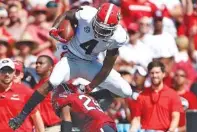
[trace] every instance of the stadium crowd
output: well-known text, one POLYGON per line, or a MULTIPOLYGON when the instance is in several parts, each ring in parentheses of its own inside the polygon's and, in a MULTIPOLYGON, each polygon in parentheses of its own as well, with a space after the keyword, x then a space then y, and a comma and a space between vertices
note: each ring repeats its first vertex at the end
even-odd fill
MULTIPOLYGON (((133 99, 127 98, 116 98, 105 112, 116 122, 117 126, 118 132, 128 132, 143 131, 140 127, 152 130, 157 130, 166 125, 169 127, 170 120, 167 114, 174 110, 180 112, 180 118, 178 127, 175 132, 186 132, 186 111, 197 109, 197 4, 191 0, 96 0, 55 0, 52 2, 49 0, 0 0, 0 82, 6 81, 12 86, 9 90, 1 83, 0 84, 0 131, 7 132, 13 132, 8 126, 8 121, 20 111, 25 102, 30 96, 33 90, 35 90, 48 80, 53 67, 60 59, 56 49, 56 41, 49 36, 49 32, 56 17, 63 12, 72 9, 77 8, 82 5, 90 5, 98 8, 103 2, 111 2, 121 7, 121 24, 127 31, 130 41, 119 49, 119 55, 114 67, 120 74, 132 87, 135 95, 133 99), (159 60, 165 67, 165 71, 161 71, 164 75, 161 79, 164 83, 166 88, 157 93, 149 91, 155 104, 159 103, 161 107, 154 105, 150 105, 151 101, 140 96, 140 93, 151 87, 151 80, 155 77, 151 77, 150 69, 147 65, 155 60, 159 60), (6 78, 6 65, 17 71, 12 76, 10 80, 6 78), (6 63, 7 58, 13 59, 13 63, 6 63), (151 106, 143 105, 142 100, 151 106), (139 123, 137 117, 141 117, 140 125, 139 123), (166 108, 167 105, 172 105, 170 109, 166 108), (158 121, 157 116, 164 118, 158 121), (175 89, 169 92, 168 88, 175 89), (163 122, 163 124, 157 124, 157 122, 163 122)), ((53 110, 50 97, 51 92, 47 97, 31 114, 22 126, 16 131, 21 132, 28 132, 32 131, 41 132, 54 132, 60 130, 60 120, 53 110)), ((61 33, 62 37, 68 40, 72 38, 73 32, 70 22, 65 20, 59 28, 65 29, 61 33)), ((89 82, 80 78, 68 82, 77 85, 81 83, 85 84, 89 82)), ((98 56, 98 61, 102 62, 106 53, 103 53, 98 56)), ((160 67, 163 67, 159 64, 154 64, 160 67)))

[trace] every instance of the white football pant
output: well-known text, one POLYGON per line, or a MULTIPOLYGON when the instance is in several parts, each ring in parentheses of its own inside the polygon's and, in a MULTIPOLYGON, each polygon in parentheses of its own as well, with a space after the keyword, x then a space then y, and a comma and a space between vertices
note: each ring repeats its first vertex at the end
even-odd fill
MULTIPOLYGON (((85 79, 91 82, 97 73, 101 70, 102 66, 103 65, 95 60, 93 61, 84 60, 74 55, 71 52, 67 51, 69 52, 63 55, 65 56, 61 58, 61 59, 56 65, 53 70, 49 80, 50 82, 54 87, 62 83, 63 82, 68 81, 71 79, 77 78, 80 77, 85 79)), ((122 97, 131 97, 132 93, 132 90, 129 84, 121 77, 119 73, 114 70, 112 70, 108 76, 99 86, 100 88, 107 89, 114 94, 119 96, 122 97)))

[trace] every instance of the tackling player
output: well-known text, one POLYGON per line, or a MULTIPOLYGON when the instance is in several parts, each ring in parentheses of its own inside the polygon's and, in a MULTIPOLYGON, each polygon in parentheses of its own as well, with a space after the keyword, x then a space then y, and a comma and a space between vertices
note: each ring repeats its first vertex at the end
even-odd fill
POLYGON ((62 45, 61 44, 57 47, 58 51, 60 48, 64 50, 63 56, 60 61, 56 64, 50 77, 48 82, 44 83, 41 87, 36 90, 32 96, 28 101, 19 115, 10 121, 9 124, 11 128, 16 129, 21 125, 27 116, 33 109, 36 105, 40 103, 47 95, 50 91, 63 82, 74 78, 79 77, 89 80, 91 83, 88 85, 79 87, 87 93, 91 92, 92 89, 98 86, 103 89, 107 89, 114 94, 123 97, 130 97, 132 94, 132 90, 129 84, 121 77, 119 73, 112 69, 116 59, 118 55, 118 48, 125 44, 128 40, 127 33, 119 23, 120 15, 120 11, 118 7, 113 4, 108 3, 104 3, 98 10, 96 8, 89 6, 83 6, 79 9, 70 10, 61 15, 56 19, 54 23, 53 28, 50 32, 50 35, 59 41, 66 44, 62 45), (70 20, 71 23, 75 31, 75 34, 70 41, 65 41, 58 35, 59 31, 58 27, 64 19, 70 20), (96 59, 98 54, 103 51, 107 52, 103 64, 99 63, 96 59))
POLYGON ((61 132, 71 132, 73 126, 79 128, 81 132, 113 132, 117 131, 115 122, 108 116, 104 113, 95 99, 94 99, 90 96, 83 94, 72 93, 71 89, 65 84, 63 83, 57 87, 53 92, 52 101, 53 107, 55 110, 58 116, 60 116, 63 120, 61 124, 61 132))

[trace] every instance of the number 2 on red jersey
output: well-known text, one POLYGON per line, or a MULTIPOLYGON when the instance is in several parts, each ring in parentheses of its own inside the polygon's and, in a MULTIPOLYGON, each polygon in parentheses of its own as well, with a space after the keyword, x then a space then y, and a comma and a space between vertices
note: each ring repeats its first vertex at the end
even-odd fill
POLYGON ((102 112, 104 111, 100 108, 100 107, 98 103, 93 99, 85 95, 79 95, 79 98, 80 100, 85 99, 84 103, 83 104, 84 106, 88 111, 93 110, 98 110, 102 112), (94 105, 91 106, 91 101, 94 105))

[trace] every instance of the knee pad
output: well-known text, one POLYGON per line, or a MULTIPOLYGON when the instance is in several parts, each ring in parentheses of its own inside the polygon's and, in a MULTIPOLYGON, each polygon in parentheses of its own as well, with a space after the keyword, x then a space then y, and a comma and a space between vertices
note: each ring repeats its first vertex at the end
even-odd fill
POLYGON ((51 86, 56 87, 62 83, 62 81, 58 79, 58 77, 55 78, 53 77, 54 78, 50 77, 49 80, 51 86))

